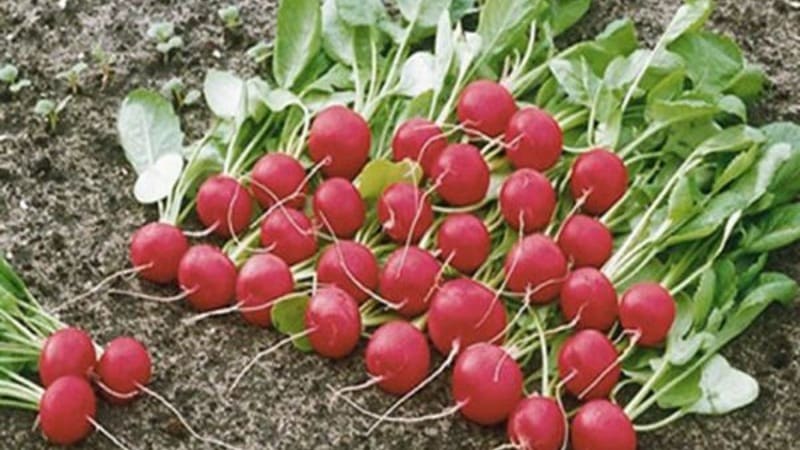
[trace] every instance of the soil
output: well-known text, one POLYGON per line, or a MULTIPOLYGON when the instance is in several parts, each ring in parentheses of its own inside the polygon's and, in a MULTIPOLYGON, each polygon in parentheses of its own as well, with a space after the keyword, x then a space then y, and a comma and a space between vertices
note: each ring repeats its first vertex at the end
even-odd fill
MULTIPOLYGON (((136 87, 156 88, 171 77, 180 76, 189 87, 199 87, 205 70, 214 66, 251 74, 256 70, 244 57, 244 50, 257 41, 271 38, 275 1, 239 1, 246 27, 239 33, 224 33, 215 12, 229 2, 192 0, 80 1, 4 0, 0 4, 0 62, 13 61, 34 85, 17 96, 0 95, 0 247, 40 299, 52 307, 86 290, 103 277, 126 266, 127 238, 136 227, 154 218, 154 212, 137 204, 130 193, 134 178, 117 143, 114 118, 124 93, 136 87), (38 98, 62 98, 68 94, 66 85, 54 76, 79 61, 88 61, 95 43, 116 55, 115 74, 109 85, 101 89, 99 74, 84 75, 84 85, 65 109, 54 132, 31 112, 38 98), (187 45, 166 64, 143 36, 149 23, 161 20, 174 21, 187 45)), ((180 305, 165 306, 98 294, 80 305, 62 311, 63 320, 91 330, 98 343, 126 333, 147 342, 158 368, 151 387, 171 400, 200 431, 245 448, 424 448, 451 449, 492 448, 503 442, 503 429, 484 429, 455 418, 416 426, 384 426, 368 438, 359 434, 369 423, 339 403, 329 410, 327 386, 342 386, 361 381, 362 363, 358 357, 335 363, 289 350, 279 351, 253 371, 236 392, 227 396, 224 390, 249 356, 279 340, 277 333, 249 328, 236 318, 210 320, 194 326, 179 325, 189 312, 180 305)), ((640 449, 735 449, 782 450, 796 447, 800 430, 800 308, 770 308, 743 337, 724 350, 731 362, 755 376, 763 387, 756 404, 723 417, 690 417, 657 432, 642 435, 640 449)), ((754 121, 800 120, 800 7, 791 0, 721 0, 712 19, 713 27, 735 36, 752 60, 765 66, 771 82, 767 97, 754 108, 754 121)), ((137 449, 183 449, 206 448, 184 432, 166 408, 153 399, 142 399, 127 407, 100 406, 99 420, 117 436, 137 449)), ((600 0, 568 39, 587 37, 599 32, 610 20, 628 15, 635 20, 644 39, 653 42, 680 2, 674 0, 600 0)), ((0 412, 0 449, 48 448, 32 428, 34 415, 5 409, 0 412)), ((449 403, 444 379, 409 403, 402 413, 415 416, 440 410, 449 403)), ((800 279, 800 247, 774 254, 770 264, 800 279)), ((183 111, 183 125, 193 138, 207 126, 208 116, 197 106, 183 111)), ((97 432, 77 449, 109 449, 112 445, 97 432)), ((365 404, 376 410, 389 404, 390 399, 374 392, 362 395, 365 404)), ((168 293, 134 283, 132 289, 168 293)))

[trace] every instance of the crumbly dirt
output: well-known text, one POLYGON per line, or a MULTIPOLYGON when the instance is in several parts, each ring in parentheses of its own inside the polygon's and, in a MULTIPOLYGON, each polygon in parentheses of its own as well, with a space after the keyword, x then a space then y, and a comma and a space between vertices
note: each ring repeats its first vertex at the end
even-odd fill
MULTIPOLYGON (((130 193, 134 178, 116 141, 115 113, 124 94, 135 87, 157 87, 173 76, 181 76, 188 86, 199 87, 205 70, 214 66, 248 73, 255 71, 242 54, 248 46, 271 35, 275 1, 239 1, 246 26, 240 34, 224 34, 215 12, 228 1, 131 1, 69 0, 64 11, 53 1, 19 0, 0 2, 0 63, 12 60, 35 85, 14 98, 0 94, 0 247, 46 305, 54 306, 88 289, 105 275, 126 267, 126 239, 137 226, 154 218, 154 212, 137 204, 130 193), (112 83, 101 91, 99 75, 86 76, 83 89, 67 107, 55 132, 49 132, 31 110, 39 97, 63 98, 68 90, 54 75, 81 60, 88 60, 91 47, 98 42, 118 56, 112 83), (143 35, 149 23, 159 20, 174 20, 187 46, 165 65, 143 35)), ((277 333, 251 329, 235 318, 212 320, 190 327, 179 325, 189 312, 180 305, 165 306, 99 295, 63 312, 64 320, 92 331, 98 343, 126 333, 146 341, 155 359, 156 373, 151 387, 172 400, 199 430, 245 448, 423 448, 454 449, 491 448, 503 442, 503 429, 483 429, 456 418, 415 426, 384 426, 367 439, 359 434, 369 422, 339 404, 329 411, 327 386, 345 386, 363 379, 362 362, 357 356, 338 363, 288 350, 277 352, 247 377, 239 389, 229 396, 223 391, 249 356, 279 340, 277 333)), ((756 404, 722 418, 692 417, 641 438, 641 449, 785 450, 796 447, 800 429, 799 385, 800 308, 770 308, 748 333, 724 351, 731 361, 756 376, 763 390, 756 404)), ((723 0, 712 18, 713 27, 735 36, 751 58, 765 67, 772 82, 766 99, 757 104, 753 118, 760 122, 782 118, 800 122, 800 9, 788 0, 723 0)), ((194 449, 206 446, 189 438, 166 409, 152 399, 142 399, 127 407, 100 406, 99 420, 117 436, 137 449, 194 449)), ((643 38, 652 42, 679 4, 676 0, 596 0, 591 12, 568 40, 595 35, 610 20, 627 15, 635 20, 643 38)), ((32 431, 33 414, 2 409, 0 413, 0 448, 47 449, 43 440, 32 431)), ((443 379, 404 407, 404 414, 417 415, 440 410, 450 401, 443 379)), ((770 264, 800 279, 800 247, 775 254, 770 264)), ((200 107, 183 111, 183 123, 191 137, 206 128, 208 116, 200 107)), ((373 392, 360 397, 372 409, 384 408, 391 399, 373 392)), ((98 433, 77 448, 108 449, 112 445, 98 433)), ((133 288, 161 294, 168 292, 134 284, 133 288)))

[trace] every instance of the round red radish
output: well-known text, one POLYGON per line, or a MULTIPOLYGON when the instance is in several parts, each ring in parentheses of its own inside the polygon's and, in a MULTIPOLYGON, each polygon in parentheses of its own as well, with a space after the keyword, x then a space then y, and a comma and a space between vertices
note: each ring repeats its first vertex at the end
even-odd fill
POLYGON ((96 371, 100 381, 108 389, 103 389, 103 394, 114 403, 121 404, 130 402, 139 391, 141 386, 145 386, 149 383, 152 372, 152 365, 150 356, 146 348, 136 339, 129 337, 118 337, 107 344, 100 359, 97 364, 96 371))
POLYGON ((475 146, 468 144, 451 144, 442 152, 434 168, 434 175, 436 186, 436 190, 440 197, 451 206, 465 206, 475 204, 483 200, 488 192, 490 177, 489 167, 479 151, 475 146))
POLYGON ((539 171, 544 171, 554 166, 562 154, 563 134, 558 122, 546 112, 534 107, 530 107, 519 110, 511 119, 505 134, 505 140, 508 145, 506 153, 515 168, 530 168, 539 171))
POLYGON ((485 286, 468 278, 459 278, 445 283, 439 288, 431 303, 428 313, 428 333, 435 347, 443 354, 449 353, 453 345, 457 344, 461 350, 477 342, 503 342, 507 319, 506 312, 501 299, 485 286))
POLYGON ((199 188, 196 199, 196 210, 201 223, 208 228, 214 227, 214 233, 223 237, 229 237, 233 234, 238 234, 246 229, 249 225, 252 214, 252 201, 249 193, 236 179, 225 175, 216 175, 206 180, 199 188))
POLYGON ((624 329, 640 334, 637 344, 646 347, 656 347, 663 343, 667 336, 674 321, 676 313, 675 301, 670 293, 658 283, 644 282, 631 286, 623 295, 619 307, 620 322, 624 329))
POLYGON ((485 135, 492 137, 497 137, 505 131, 512 116, 517 112, 517 106, 511 93, 501 84, 488 80, 478 80, 467 85, 462 92, 457 105, 457 114, 459 122, 467 129, 476 130, 485 135))
POLYGON ((520 402, 508 418, 507 431, 510 442, 520 449, 527 450, 560 450, 566 439, 565 416, 555 399, 536 395, 524 399, 520 402))
POLYGON ((499 196, 500 209, 507 223, 515 230, 522 228, 524 233, 530 233, 545 228, 550 222, 556 207, 556 194, 548 179, 540 173, 532 169, 519 169, 510 175, 503 184, 499 196))
POLYGON ((567 320, 571 321, 580 315, 576 325, 580 329, 590 328, 601 331, 608 331, 617 319, 617 295, 613 285, 603 273, 597 269, 590 267, 577 269, 568 275, 561 289, 560 300, 561 311, 567 320))
POLYGON ((571 193, 576 200, 586 195, 582 209, 592 214, 602 214, 610 208, 623 196, 627 189, 628 177, 627 170, 621 158, 614 153, 604 149, 595 149, 579 155, 573 164, 570 181, 571 193))
POLYGON ((606 335, 595 330, 588 329, 579 331, 568 339, 561 348, 558 358, 558 365, 559 375, 562 380, 567 380, 565 384, 567 391, 583 400, 607 397, 619 379, 621 372, 618 360, 618 353, 606 335))
POLYGON ((87 333, 79 329, 70 327, 58 330, 51 334, 44 342, 39 357, 39 377, 43 386, 48 387, 59 378, 68 375, 80 376, 86 378, 91 374, 96 362, 96 353, 93 341, 87 333))
POLYGON ((341 289, 332 286, 320 288, 311 298, 307 306, 304 320, 306 328, 309 332, 308 338, 313 349, 322 356, 335 359, 345 357, 353 351, 358 343, 362 328, 361 319, 357 303, 351 296, 341 289))
POLYGON ((597 399, 589 402, 580 407, 571 424, 571 442, 574 450, 637 450, 637 437, 633 425, 622 409, 609 401, 597 399))
POLYGON ((313 196, 313 210, 323 229, 327 232, 331 232, 338 237, 347 239, 353 237, 364 223, 366 215, 364 203, 361 196, 352 183, 343 178, 331 178, 320 184, 313 196))
POLYGON ((182 290, 187 294, 187 300, 193 308, 199 311, 205 311, 219 308, 229 305, 234 298, 237 273, 236 268, 233 263, 219 248, 209 245, 197 245, 190 248, 181 260, 178 272, 178 280, 182 290))
POLYGON ((423 118, 413 118, 400 125, 395 133, 392 143, 393 157, 396 162, 408 159, 419 162, 426 176, 432 176, 435 163, 448 144, 447 140, 440 127, 433 122, 423 118))
POLYGON ((428 252, 416 247, 404 247, 396 250, 387 258, 380 276, 379 285, 379 291, 382 297, 399 306, 398 313, 406 317, 414 317, 426 311, 433 296, 438 283, 441 267, 437 260, 428 252))
POLYGON ((592 267, 601 268, 610 257, 613 247, 613 241, 612 234, 602 222, 592 217, 580 214, 576 214, 568 218, 563 225, 557 240, 559 246, 567 257, 575 267, 592 267))
POLYGON ((505 260, 504 269, 507 279, 507 288, 514 292, 523 293, 530 289, 530 300, 535 303, 545 303, 552 300, 558 295, 568 270, 566 258, 556 244, 546 236, 539 233, 525 237, 511 248, 505 260))
POLYGON ((286 206, 297 209, 302 209, 305 204, 305 200, 308 189, 305 170, 298 160, 288 155, 280 153, 270 153, 260 158, 253 168, 251 174, 253 195, 262 208, 268 208, 283 200, 286 206))
POLYGON ((96 414, 96 397, 91 387, 85 378, 76 376, 64 376, 55 381, 46 389, 39 402, 39 424, 47 440, 56 445, 69 446, 81 441, 89 435, 93 428, 92 421, 96 414))
POLYGON ((133 267, 142 268, 139 272, 139 276, 146 280, 154 283, 165 284, 173 282, 176 278, 180 260, 189 247, 188 241, 180 229, 173 225, 161 222, 154 222, 145 225, 137 230, 132 236, 129 251, 129 256, 133 267))
POLYGON ((430 352, 425 334, 407 322, 401 321, 393 321, 383 325, 373 333, 366 348, 365 355, 366 368, 371 377, 379 378, 378 386, 385 391, 395 395, 401 395, 408 392, 424 380, 428 372, 430 364, 430 352))
POLYGON ((258 254, 250 257, 240 270, 236 282, 236 297, 240 305, 240 311, 246 321, 256 326, 265 327, 271 325, 271 306, 265 306, 277 299, 292 292, 294 288, 294 282, 291 270, 285 261, 273 254, 258 254))
POLYGON ((371 145, 371 133, 367 122, 357 113, 341 105, 335 105, 327 108, 318 113, 310 129, 308 145, 311 158, 315 163, 325 162, 321 170, 326 177, 341 177, 352 180, 360 171, 368 159, 371 145))
POLYGON ((399 243, 405 243, 410 237, 410 242, 415 243, 423 236, 433 223, 434 215, 432 207, 422 190, 412 184, 400 182, 391 185, 384 190, 377 203, 377 214, 383 228, 392 240, 399 243))
POLYGON ((373 253, 366 247, 361 244, 351 241, 338 241, 324 250, 317 263, 317 279, 319 283, 334 285, 343 290, 359 303, 365 301, 370 295, 370 291, 374 291, 378 287, 379 270, 377 261, 373 253))
POLYGON ((489 255, 491 248, 491 239, 487 228, 483 221, 474 215, 462 213, 448 215, 442 223, 437 233, 437 247, 441 252, 441 258, 445 261, 449 260, 449 265, 466 274, 470 274, 483 265, 489 255))
POLYGON ((310 219, 300 211, 289 208, 278 208, 267 215, 260 227, 260 240, 263 247, 269 249, 274 254, 284 260, 287 264, 292 265, 310 258, 315 255, 318 247, 314 228, 310 219))
POLYGON ((452 386, 452 393, 457 404, 462 404, 460 411, 470 421, 483 425, 495 425, 505 420, 519 402, 523 395, 523 374, 517 362, 501 347, 486 343, 477 343, 465 349, 459 356, 453 369, 452 386))

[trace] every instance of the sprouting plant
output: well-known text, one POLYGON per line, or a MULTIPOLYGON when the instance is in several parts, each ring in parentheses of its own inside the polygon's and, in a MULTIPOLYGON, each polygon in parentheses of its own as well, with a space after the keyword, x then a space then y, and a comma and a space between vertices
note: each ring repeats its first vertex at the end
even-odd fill
POLYGON ((81 85, 81 74, 89 67, 86 63, 81 61, 77 63, 67 70, 63 71, 56 75, 56 78, 66 80, 69 88, 73 94, 77 94, 78 91, 81 85))
POLYGON ((267 59, 272 55, 273 50, 273 46, 269 43, 261 41, 247 49, 245 55, 259 65, 264 64, 267 59))
POLYGON ((165 63, 168 61, 169 55, 173 50, 182 48, 184 43, 182 38, 175 34, 175 28, 173 23, 169 22, 159 22, 157 23, 151 24, 147 32, 147 37, 156 42, 156 48, 158 52, 162 53, 165 63))
POLYGON ((198 89, 189 89, 187 90, 185 85, 181 79, 177 77, 173 77, 164 83, 160 89, 160 93, 169 100, 174 102, 178 108, 194 104, 201 98, 202 94, 198 89))
POLYGON ((67 105, 71 100, 73 96, 69 95, 57 103, 50 99, 41 99, 36 103, 33 112, 46 120, 51 130, 55 130, 58 123, 60 113, 65 109, 67 105))
POLYGON ((241 19, 239 7, 235 5, 229 5, 218 10, 217 14, 222 21, 226 29, 231 30, 236 29, 241 26, 241 19))
POLYGON ((19 71, 13 64, 6 64, 0 68, 0 82, 8 85, 8 88, 11 93, 16 93, 22 90, 22 89, 31 85, 30 79, 18 79, 19 71))
POLYGON ((94 61, 100 68, 102 76, 101 85, 101 89, 104 89, 107 85, 114 71, 113 66, 116 60, 116 55, 108 52, 99 44, 96 44, 93 49, 91 54, 94 61))

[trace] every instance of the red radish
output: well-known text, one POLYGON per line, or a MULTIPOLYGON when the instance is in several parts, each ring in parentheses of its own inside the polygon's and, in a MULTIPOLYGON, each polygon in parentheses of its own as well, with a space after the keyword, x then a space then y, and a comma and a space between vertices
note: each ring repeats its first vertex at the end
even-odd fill
POLYGON ((453 206, 465 206, 477 203, 484 199, 488 191, 490 180, 490 170, 480 152, 475 146, 468 144, 451 144, 441 154, 434 168, 434 175, 437 185, 436 190, 443 200, 453 206))
POLYGON ((341 105, 335 105, 327 108, 318 113, 310 129, 308 145, 311 158, 314 162, 319 163, 327 159, 321 170, 326 177, 341 177, 352 180, 360 171, 368 159, 371 145, 371 134, 368 124, 359 114, 341 105))
POLYGON ((103 385, 103 392, 113 403, 122 404, 130 402, 140 391, 142 386, 146 386, 150 380, 152 372, 151 358, 145 347, 136 339, 129 337, 118 337, 107 344, 100 359, 97 364, 96 371, 100 381, 103 385))
POLYGON ((439 126, 433 122, 423 118, 413 118, 400 125, 395 133, 392 143, 393 157, 395 161, 401 161, 406 158, 420 163, 426 176, 432 176, 435 163, 448 144, 447 140, 439 126))
POLYGON ((258 254, 250 257, 240 270, 236 282, 236 295, 242 315, 247 322, 260 327, 268 327, 271 323, 271 307, 265 307, 271 302, 292 292, 294 288, 294 282, 291 270, 285 261, 272 254, 258 254))
POLYGON ((525 450, 560 450, 566 439, 565 416, 555 399, 535 395, 521 400, 508 418, 507 431, 510 442, 518 448, 525 450))
POLYGON ((145 225, 137 230, 132 236, 129 251, 130 260, 134 267, 141 267, 139 274, 143 279, 155 283, 164 284, 173 282, 177 278, 178 265, 182 257, 189 248, 188 241, 180 229, 173 225, 161 222, 154 222, 145 225))
POLYGON ((637 450, 637 436, 631 421, 620 407, 606 400, 593 400, 580 407, 571 424, 571 440, 574 450, 637 450))
POLYGON ((503 184, 499 196, 500 209, 507 223, 516 230, 522 229, 525 234, 541 230, 547 226, 550 222, 556 207, 556 194, 548 179, 540 173, 532 169, 519 169, 510 175, 503 184))
POLYGON ((346 356, 354 350, 360 337, 362 327, 360 315, 356 301, 344 291, 336 287, 323 287, 312 296, 308 304, 305 314, 305 325, 308 332, 308 337, 312 347, 316 352, 325 357, 336 359, 346 356))
POLYGON ((604 224, 598 220, 587 215, 577 214, 568 218, 563 225, 557 239, 558 244, 574 267, 602 267, 612 254, 613 242, 612 234, 604 224))
POLYGON ((442 260, 449 260, 450 265, 465 274, 470 274, 479 268, 488 258, 491 248, 491 239, 487 228, 483 221, 474 215, 462 213, 448 215, 440 226, 437 235, 437 247, 441 252, 442 260))
POLYGON ((576 199, 586 196, 582 209, 592 214, 602 214, 610 208, 623 196, 627 189, 628 177, 627 170, 621 158, 614 153, 604 149, 595 149, 579 155, 573 164, 570 182, 572 197, 576 199))
POLYGON ((199 188, 196 199, 196 208, 199 219, 208 228, 214 228, 214 233, 223 237, 229 237, 233 234, 238 234, 246 229, 249 225, 252 214, 252 202, 249 192, 235 179, 226 175, 216 175, 206 180, 199 188))
POLYGON ((402 321, 393 321, 383 325, 372 334, 365 352, 365 360, 367 371, 372 377, 380 379, 378 386, 385 391, 395 395, 401 395, 408 392, 424 380, 430 367, 430 352, 425 335, 409 323, 402 321))
POLYGON ((314 213, 325 229, 332 232, 338 237, 347 239, 353 237, 365 222, 365 207, 361 196, 352 183, 343 178, 331 178, 322 183, 315 192, 313 198, 313 207, 314 213))
POLYGON ((607 397, 619 379, 621 372, 618 361, 618 353, 609 339, 602 333, 595 330, 588 329, 580 331, 568 338, 559 352, 558 361, 559 376, 563 380, 568 391, 582 400, 607 397))
POLYGON ((460 278, 444 283, 438 290, 431 303, 428 313, 428 331, 433 344, 441 353, 448 354, 455 344, 462 350, 476 342, 502 342, 507 320, 506 312, 502 303, 491 290, 479 283, 467 278, 460 278))
POLYGON ((519 402, 523 395, 523 374, 517 362, 501 347, 486 343, 477 343, 465 349, 459 356, 453 369, 452 386, 452 394, 457 404, 462 405, 460 411, 467 419, 482 425, 495 425, 505 420, 519 402))
POLYGON ((300 211, 289 208, 278 208, 267 215, 261 225, 260 230, 260 240, 263 247, 267 249, 290 265, 306 260, 314 256, 318 248, 315 231, 310 219, 300 211))
POLYGON ((209 245, 197 245, 190 248, 181 260, 178 272, 178 281, 192 307, 199 311, 206 311, 223 307, 229 305, 234 297, 237 274, 236 268, 231 260, 216 247, 209 245))
POLYGON ((253 195, 263 209, 274 205, 279 201, 286 201, 285 206, 301 210, 305 204, 305 199, 308 189, 305 170, 298 160, 288 155, 280 153, 270 153, 260 158, 253 168, 251 174, 253 195))
POLYGON ((43 386, 48 387, 59 378, 68 375, 80 376, 86 378, 91 374, 96 362, 96 353, 93 341, 85 331, 70 327, 58 330, 53 333, 44 341, 39 358, 39 376, 43 386))
POLYGON ((655 347, 663 343, 673 323, 676 313, 675 301, 670 293, 658 283, 646 282, 632 285, 623 295, 619 307, 620 322, 624 329, 640 334, 636 344, 646 347, 655 347))
POLYGON ((554 166, 562 154, 563 134, 558 122, 547 112, 534 107, 530 107, 519 110, 511 119, 505 134, 505 140, 508 145, 506 153, 515 168, 530 168, 539 171, 544 171, 554 166))
POLYGON ((508 282, 507 286, 512 291, 521 293, 531 289, 530 299, 535 303, 545 303, 554 299, 558 294, 568 270, 566 258, 556 244, 547 236, 540 234, 534 234, 524 238, 513 246, 506 258, 504 268, 508 282))
POLYGON ((338 241, 324 250, 317 263, 317 280, 323 284, 331 284, 343 290, 359 303, 365 301, 378 284, 379 270, 377 261, 373 253, 366 247, 361 244, 351 241, 338 241))
POLYGON ((505 131, 512 116, 517 112, 517 106, 511 93, 501 84, 488 80, 479 80, 471 83, 463 89, 457 107, 457 114, 459 122, 466 128, 476 130, 485 135, 492 137, 497 137, 505 131))
POLYGON ((428 252, 416 247, 404 247, 396 250, 387 258, 380 276, 379 285, 379 292, 385 299, 399 306, 397 312, 406 317, 414 317, 426 311, 435 291, 440 273, 441 267, 437 260, 428 252))
POLYGON ((399 243, 404 243, 408 241, 415 243, 421 238, 432 224, 434 219, 433 209, 424 192, 412 184, 399 182, 392 184, 384 190, 378 201, 377 208, 378 219, 391 239, 399 243))
POLYGON ((96 414, 96 397, 91 387, 85 378, 69 375, 58 379, 46 389, 39 402, 39 424, 45 437, 52 443, 65 446, 72 445, 86 438, 93 429, 92 421, 96 414))
POLYGON ((560 303, 561 311, 567 320, 571 321, 578 317, 577 326, 580 330, 588 328, 603 331, 608 331, 617 319, 617 295, 613 285, 603 273, 597 269, 590 267, 578 269, 569 274, 561 288, 560 303))

